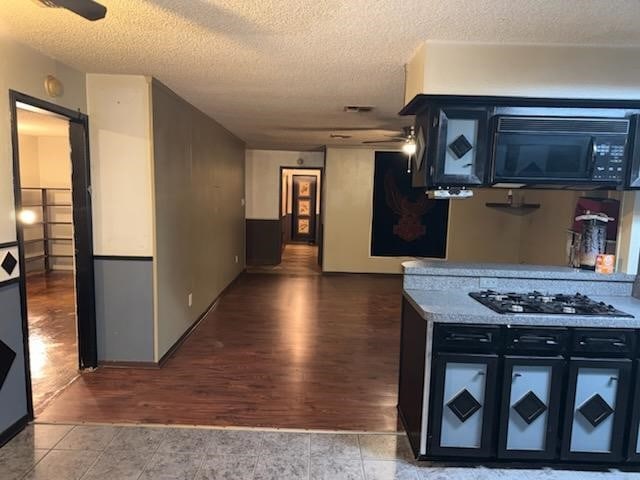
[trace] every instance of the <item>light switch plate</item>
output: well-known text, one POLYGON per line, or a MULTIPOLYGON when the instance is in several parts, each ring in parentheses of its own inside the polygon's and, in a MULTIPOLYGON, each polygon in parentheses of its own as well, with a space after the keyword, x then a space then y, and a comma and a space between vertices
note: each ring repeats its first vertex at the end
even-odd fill
POLYGON ((192 307, 193 302, 193 298, 192 293, 189 293, 188 296, 188 306, 191 307, 192 307))

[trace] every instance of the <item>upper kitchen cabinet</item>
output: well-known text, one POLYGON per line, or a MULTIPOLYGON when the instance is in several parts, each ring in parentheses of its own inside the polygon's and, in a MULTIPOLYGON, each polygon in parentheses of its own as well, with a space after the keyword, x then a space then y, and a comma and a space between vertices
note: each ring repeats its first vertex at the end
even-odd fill
POLYGON ((634 115, 632 123, 634 126, 633 144, 632 144, 627 176, 627 181, 625 185, 625 189, 633 190, 640 189, 640 130, 639 126, 640 120, 640 115, 634 115))
POLYGON ((433 105, 416 116, 416 153, 413 171, 413 187, 477 187, 485 185, 488 161, 488 123, 489 109, 484 107, 468 107, 441 105, 433 105))
POLYGON ((469 109, 446 107, 438 109, 435 125, 436 130, 435 151, 432 167, 432 182, 434 186, 482 186, 485 182, 485 173, 487 162, 488 136, 487 125, 488 110, 484 108, 469 109))
POLYGON ((412 172, 412 186, 434 190, 448 188, 456 189, 490 186, 510 188, 565 188, 588 190, 640 189, 640 101, 636 100, 469 96, 461 95, 425 95, 419 94, 403 108, 399 115, 415 115, 416 151, 412 172))

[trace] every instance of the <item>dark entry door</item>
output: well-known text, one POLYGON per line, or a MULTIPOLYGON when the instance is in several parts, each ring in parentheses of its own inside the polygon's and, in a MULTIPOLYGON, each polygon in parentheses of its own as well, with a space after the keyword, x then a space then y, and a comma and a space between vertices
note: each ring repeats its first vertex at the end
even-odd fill
POLYGON ((314 176, 300 175, 293 175, 292 210, 292 219, 293 223, 292 230, 292 240, 298 242, 307 242, 311 243, 315 242, 316 228, 316 206, 317 178, 314 176))

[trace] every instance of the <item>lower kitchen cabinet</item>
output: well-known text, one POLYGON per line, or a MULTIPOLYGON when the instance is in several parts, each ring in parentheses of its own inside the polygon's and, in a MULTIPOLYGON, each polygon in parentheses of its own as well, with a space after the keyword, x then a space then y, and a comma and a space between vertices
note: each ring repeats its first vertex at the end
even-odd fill
POLYGON ((490 457, 493 453, 492 442, 495 420, 496 386, 498 355, 485 354, 477 355, 473 354, 441 353, 436 355, 432 373, 434 389, 431 410, 431 428, 432 434, 428 448, 428 454, 436 456, 479 457, 490 457))
POLYGON ((607 360, 572 358, 569 363, 568 386, 561 456, 563 460, 578 461, 620 462, 624 457, 624 440, 627 417, 627 400, 629 393, 632 361, 625 359, 607 360))
POLYGON ((561 407, 561 400, 564 359, 560 357, 544 358, 505 356, 504 361, 504 371, 498 444, 498 457, 505 459, 517 459, 550 460, 556 458, 559 418, 561 407))
POLYGON ((628 454, 628 460, 635 463, 640 462, 640 359, 636 363, 635 389, 634 400, 632 406, 631 424, 628 454))

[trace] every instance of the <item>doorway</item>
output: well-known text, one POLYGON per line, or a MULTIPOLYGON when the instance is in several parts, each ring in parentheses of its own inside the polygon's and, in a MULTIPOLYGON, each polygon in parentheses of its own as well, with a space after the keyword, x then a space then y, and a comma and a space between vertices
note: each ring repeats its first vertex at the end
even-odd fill
POLYGON ((95 367, 97 363, 93 266, 87 124, 87 116, 16 92, 10 92, 14 163, 14 185, 17 233, 21 271, 20 284, 22 303, 23 329, 25 333, 25 368, 28 373, 26 387, 31 419, 41 413, 56 396, 77 377, 81 369, 95 367))
POLYGON ((281 190, 280 213, 281 217, 283 253, 281 266, 288 266, 292 268, 303 267, 310 271, 317 271, 320 261, 318 253, 318 247, 321 243, 321 203, 322 169, 309 167, 289 168, 281 167, 281 190))

